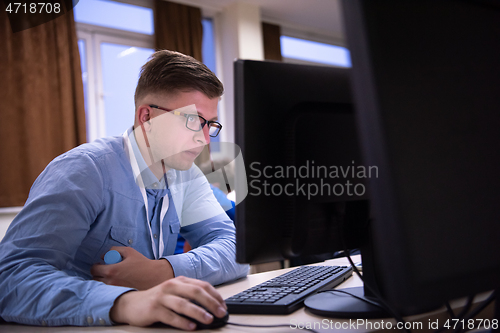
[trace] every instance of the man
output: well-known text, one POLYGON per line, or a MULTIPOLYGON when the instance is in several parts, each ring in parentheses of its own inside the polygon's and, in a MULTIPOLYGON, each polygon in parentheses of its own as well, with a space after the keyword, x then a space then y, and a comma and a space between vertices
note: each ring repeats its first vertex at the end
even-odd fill
POLYGON ((193 163, 203 148, 222 129, 217 120, 217 104, 223 92, 222 84, 206 66, 192 58, 176 52, 157 51, 143 67, 135 95, 136 112, 134 126, 121 136, 103 139, 77 147, 52 161, 34 183, 25 206, 12 223, 0 245, 0 316, 6 321, 34 325, 60 326, 65 325, 109 325, 120 322, 143 327, 159 321, 186 330, 195 329, 194 324, 178 314, 184 315, 209 324, 214 318, 201 307, 189 301, 194 300, 220 318, 227 312, 223 299, 211 285, 246 276, 249 267, 235 263, 235 227, 215 199, 206 179, 193 163), (179 231, 195 249, 181 255, 173 255, 179 231), (110 248, 120 252, 123 261, 107 266, 102 263, 103 256, 110 248))

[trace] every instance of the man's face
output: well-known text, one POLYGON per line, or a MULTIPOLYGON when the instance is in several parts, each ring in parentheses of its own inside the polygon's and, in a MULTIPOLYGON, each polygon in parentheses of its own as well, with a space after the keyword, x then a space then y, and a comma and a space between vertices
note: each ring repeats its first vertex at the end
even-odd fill
POLYGON ((184 114, 199 115, 209 121, 217 120, 217 107, 219 98, 210 99, 204 94, 198 91, 190 91, 188 92, 181 92, 169 97, 160 95, 146 96, 144 104, 139 107, 148 107, 150 111, 150 120, 135 129, 135 133, 136 137, 146 134, 150 148, 148 152, 154 163, 159 163, 162 159, 167 169, 187 170, 191 167, 195 159, 201 152, 206 144, 210 143, 210 138, 208 134, 208 127, 206 124, 201 131, 192 131, 186 127, 186 122, 198 117, 192 117, 188 119, 183 115, 177 115, 172 112, 168 112, 154 108, 149 107, 150 103, 169 110, 177 110, 184 114))

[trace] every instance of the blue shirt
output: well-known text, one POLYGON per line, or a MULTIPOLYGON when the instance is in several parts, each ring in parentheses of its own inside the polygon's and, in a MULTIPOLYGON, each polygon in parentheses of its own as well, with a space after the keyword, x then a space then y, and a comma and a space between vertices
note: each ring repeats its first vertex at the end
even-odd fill
MULTIPOLYGON (((215 197, 230 219, 234 222, 235 220, 235 203, 227 198, 226 194, 222 190, 211 184, 210 185, 215 197)), ((174 254, 179 254, 184 252, 185 239, 180 235, 178 237, 176 246, 174 254)))
MULTIPOLYGON (((25 206, 11 224, 0 245, 0 315, 4 320, 26 324, 55 326, 68 325, 84 326, 95 325, 110 325, 109 312, 116 298, 125 292, 134 289, 109 285, 93 280, 90 271, 92 265, 102 261, 100 257, 113 246, 130 246, 150 259, 154 258, 144 201, 129 159, 131 154, 122 137, 112 137, 82 145, 54 159, 34 182, 25 206)), ((165 188, 169 202, 168 210, 161 224, 165 246, 161 257, 170 261, 176 277, 182 275, 218 284, 244 276, 248 273, 248 266, 235 263, 235 227, 215 199, 206 179, 197 166, 186 171, 169 170, 166 176, 168 184, 165 188), (173 255, 179 232, 192 245, 193 250, 185 254, 173 255)))

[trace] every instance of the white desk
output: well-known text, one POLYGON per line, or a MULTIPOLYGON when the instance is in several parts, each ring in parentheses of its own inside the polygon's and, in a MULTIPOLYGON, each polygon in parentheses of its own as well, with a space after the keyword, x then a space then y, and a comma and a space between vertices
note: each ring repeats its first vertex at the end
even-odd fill
MULTIPOLYGON (((375 328, 380 327, 382 320, 385 324, 390 320, 395 326, 395 321, 390 319, 370 320, 368 325, 361 325, 355 329, 348 327, 349 320, 326 319, 315 315, 302 308, 289 315, 230 315, 229 322, 258 325, 269 325, 282 324, 291 325, 291 327, 275 328, 260 328, 240 327, 228 325, 222 328, 212 331, 217 332, 246 332, 269 333, 296 332, 307 332, 294 328, 297 324, 306 325, 316 323, 315 332, 332 332, 336 325, 345 325, 341 332, 382 331, 394 332, 399 330, 381 330, 375 328)), ((140 333, 173 332, 180 332, 180 330, 154 327, 142 328, 123 325, 110 327, 40 327, 5 324, 0 324, 0 332, 17 333, 79 333, 83 332, 88 333, 92 332, 121 333, 129 332, 140 333)), ((293 269, 294 268, 285 269, 249 275, 248 277, 216 288, 225 299, 239 292, 293 269)), ((411 322, 422 323, 423 330, 413 330, 420 332, 432 332, 428 327, 429 321, 433 322, 437 320, 442 324, 448 317, 444 308, 433 312, 409 317, 404 319, 411 322)), ((354 274, 353 276, 338 286, 338 288, 345 288, 362 286, 361 280, 354 274)), ((342 258, 327 261, 316 265, 348 265, 347 259, 342 258)), ((493 314, 491 305, 477 318, 492 318, 493 314)), ((452 303, 452 307, 458 311, 465 301, 459 300, 452 303)), ((476 303, 489 296, 484 293, 481 297, 476 297, 476 303)), ((353 261, 359 261, 359 256, 354 256, 353 261)))

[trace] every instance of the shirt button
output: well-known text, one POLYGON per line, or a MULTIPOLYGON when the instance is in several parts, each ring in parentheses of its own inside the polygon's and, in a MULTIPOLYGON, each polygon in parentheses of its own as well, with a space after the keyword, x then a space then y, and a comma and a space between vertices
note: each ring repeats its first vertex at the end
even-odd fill
POLYGON ((157 237, 157 234, 154 234, 154 238, 157 239, 158 235, 157 237))
POLYGON ((153 185, 153 188, 157 188, 158 186, 157 182, 156 184, 155 182, 153 185))
POLYGON ((90 315, 88 318, 87 316, 87 322, 89 325, 93 324, 93 319, 90 315))
POLYGON ((102 318, 99 318, 99 323, 102 325, 106 325, 106 321, 102 318))
POLYGON ((129 238, 128 243, 130 246, 133 242, 133 240, 131 239, 130 240, 129 238))

